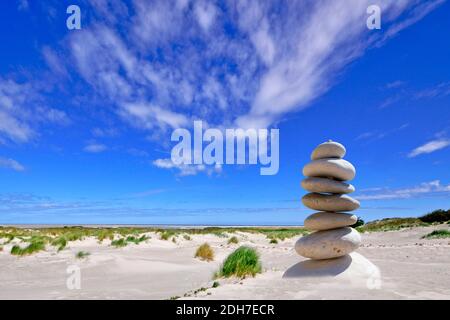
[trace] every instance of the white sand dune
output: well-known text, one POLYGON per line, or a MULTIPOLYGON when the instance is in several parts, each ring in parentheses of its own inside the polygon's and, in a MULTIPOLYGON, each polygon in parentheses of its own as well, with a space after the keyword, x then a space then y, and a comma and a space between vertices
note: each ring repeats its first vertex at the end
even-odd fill
POLYGON ((9 255, 10 245, 6 245, 0 255, 0 299, 167 299, 177 296, 189 299, 402 299, 450 299, 450 239, 425 240, 419 238, 435 229, 449 229, 448 225, 363 234, 363 246, 355 253, 334 262, 310 262, 298 256, 293 249, 296 237, 273 245, 262 235, 237 233, 241 245, 255 246, 261 256, 264 272, 254 278, 240 279, 219 279, 220 287, 211 288, 213 275, 227 255, 239 245, 227 245, 227 239, 211 235, 195 235, 190 242, 179 237, 177 243, 159 240, 154 233, 148 242, 117 249, 109 246, 107 240, 101 245, 94 239, 72 242, 62 251, 58 253, 52 248, 31 256, 19 257, 9 255), (215 249, 216 256, 214 262, 204 262, 194 258, 195 248, 206 241, 215 249), (69 290, 65 284, 69 275, 66 271, 70 265, 77 265, 81 271, 81 289, 69 290), (89 252, 90 256, 84 259, 76 259, 75 254, 81 250, 89 252), (202 287, 208 289, 194 292, 202 287))

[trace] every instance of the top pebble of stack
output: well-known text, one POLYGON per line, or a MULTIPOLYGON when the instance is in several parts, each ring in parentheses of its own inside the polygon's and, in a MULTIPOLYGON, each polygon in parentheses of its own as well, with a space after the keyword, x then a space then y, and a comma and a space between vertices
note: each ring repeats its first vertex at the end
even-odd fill
POLYGON ((314 149, 311 155, 311 160, 316 160, 328 158, 334 158, 341 159, 345 156, 346 152, 346 151, 345 147, 341 144, 330 140, 330 141, 321 144, 314 149))

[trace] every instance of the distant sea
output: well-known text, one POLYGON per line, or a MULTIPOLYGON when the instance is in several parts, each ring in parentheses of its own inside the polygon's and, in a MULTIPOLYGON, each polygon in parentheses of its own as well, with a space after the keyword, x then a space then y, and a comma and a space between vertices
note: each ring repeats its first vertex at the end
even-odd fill
POLYGON ((151 228, 172 229, 179 229, 202 228, 212 227, 225 228, 235 228, 250 227, 248 228, 267 227, 269 228, 274 227, 303 227, 303 225, 285 224, 275 225, 271 224, 249 225, 203 225, 195 224, 197 225, 185 224, 0 224, 0 226, 4 226, 22 228, 59 228, 67 226, 68 227, 76 227, 99 228, 108 228, 131 227, 151 228))

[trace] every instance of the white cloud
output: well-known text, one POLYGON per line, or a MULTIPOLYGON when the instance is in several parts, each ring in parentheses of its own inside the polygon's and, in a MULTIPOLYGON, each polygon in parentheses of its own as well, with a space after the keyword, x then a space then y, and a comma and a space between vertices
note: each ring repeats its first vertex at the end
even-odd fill
POLYGON ((416 148, 408 154, 408 157, 412 158, 422 154, 427 154, 440 150, 449 146, 450 146, 450 139, 446 139, 442 138, 442 139, 433 140, 424 144, 424 145, 420 146, 416 148))
POLYGON ((337 74, 369 48, 382 43, 438 6, 442 1, 430 1, 426 7, 413 0, 379 1, 383 14, 383 30, 371 33, 366 26, 368 0, 306 1, 288 1, 282 5, 254 0, 225 2, 220 6, 215 6, 212 2, 179 0, 175 6, 164 0, 147 1, 135 0, 127 6, 122 6, 116 1, 94 0, 93 5, 94 11, 91 23, 80 31, 68 34, 65 49, 47 51, 47 62, 55 70, 62 70, 56 61, 62 60, 57 53, 70 56, 68 70, 77 72, 92 90, 85 90, 113 114, 118 114, 132 126, 149 131, 154 136, 171 128, 185 125, 195 119, 201 119, 215 126, 265 127, 274 124, 289 113, 301 110, 332 86, 337 74), (104 12, 110 12, 107 19, 100 19, 104 12))
POLYGON ((25 169, 25 167, 21 164, 15 160, 10 158, 6 158, 0 157, 0 167, 2 168, 11 169, 18 172, 26 170, 25 169))
POLYGON ((396 128, 389 130, 383 131, 383 132, 378 130, 365 132, 361 134, 355 138, 355 141, 363 140, 365 141, 369 140, 370 141, 374 141, 385 138, 393 134, 403 130, 409 127, 409 123, 406 123, 396 128))
POLYGON ((354 0, 356 1, 318 1, 305 11, 305 2, 292 2, 287 5, 289 12, 297 12, 308 11, 307 18, 293 14, 284 20, 282 25, 277 26, 281 30, 280 34, 275 35, 275 44, 284 48, 283 53, 269 69, 262 76, 260 80, 261 84, 253 102, 250 112, 246 115, 237 119, 238 125, 248 127, 256 125, 265 126, 269 125, 288 112, 297 111, 307 107, 310 102, 329 88, 336 73, 361 54, 372 44, 378 44, 424 17, 428 13, 443 1, 435 1, 425 7, 420 5, 421 10, 416 9, 414 1, 379 1, 383 14, 383 24, 387 34, 381 39, 371 35, 363 22, 367 19, 366 8, 372 3, 368 1, 354 0), (406 22, 388 27, 391 21, 408 8, 413 8, 406 22), (290 37, 282 36, 289 33, 290 37))
POLYGON ((450 194, 450 184, 446 185, 442 185, 439 180, 432 181, 423 183, 417 186, 406 188, 397 189, 381 188, 372 188, 373 192, 354 197, 360 200, 382 200, 405 199, 427 196, 431 195, 440 194, 450 194))
POLYGON ((34 95, 29 85, 16 83, 15 81, 8 79, 0 79, 0 134, 15 142, 26 142, 32 137, 33 132, 26 118, 27 118, 28 109, 24 106, 29 98, 35 99, 29 96, 34 95))
POLYGON ((153 129, 157 124, 160 128, 164 128, 168 126, 172 128, 177 128, 185 126, 188 124, 187 118, 183 115, 164 109, 158 106, 144 103, 124 103, 122 106, 122 110, 121 114, 126 118, 133 122, 137 121, 144 127, 148 129, 153 129))
POLYGON ((26 142, 31 138, 33 134, 32 130, 27 123, 22 122, 18 119, 3 110, 0 110, 0 132, 8 138, 16 142, 26 142))
POLYGON ((396 89, 401 87, 405 85, 405 81, 397 80, 386 84, 386 88, 389 89, 396 89))
POLYGON ((159 168, 164 169, 177 169, 180 176, 190 176, 195 175, 201 172, 208 174, 206 175, 211 175, 215 173, 218 174, 222 172, 222 166, 218 164, 214 166, 206 166, 202 164, 198 165, 188 165, 184 164, 178 165, 174 164, 170 158, 166 158, 162 159, 157 159, 153 161, 153 165, 159 168))
POLYGON ((18 143, 22 143, 27 142, 36 136, 36 129, 40 124, 50 122, 62 125, 69 123, 69 119, 65 112, 45 106, 44 105, 44 98, 38 93, 41 88, 35 84, 27 82, 20 83, 10 79, 4 79, 0 77, 0 140, 6 140, 18 143))
POLYGON ((113 128, 99 128, 97 127, 93 129, 92 128, 91 132, 94 137, 104 138, 107 137, 116 137, 118 134, 119 136, 119 131, 117 129, 113 128))
POLYGON ((401 12, 401 10, 408 6, 413 8, 412 9, 409 16, 405 19, 396 23, 390 28, 387 31, 384 35, 382 40, 377 45, 382 45, 385 41, 397 35, 401 31, 406 28, 414 24, 419 21, 428 14, 439 6, 445 2, 445 0, 439 0, 423 1, 421 4, 420 1, 413 1, 403 0, 401 1, 397 1, 398 5, 397 10, 393 10, 394 17, 397 17, 401 12))
POLYGON ((434 87, 423 90, 420 91, 415 94, 415 99, 430 98, 443 97, 449 95, 450 95, 450 82, 444 82, 436 85, 434 87))
POLYGON ((195 7, 195 13, 197 20, 199 24, 205 32, 209 31, 210 28, 214 22, 217 12, 216 7, 211 2, 201 1, 197 1, 195 7))
POLYGON ((27 11, 29 9, 29 5, 28 0, 19 0, 18 9, 20 11, 27 11))
POLYGON ((90 153, 100 153, 105 151, 108 149, 105 145, 96 143, 91 143, 84 147, 83 151, 90 153))
POLYGON ((42 49, 42 53, 45 60, 48 66, 51 70, 53 72, 57 74, 65 76, 67 75, 67 71, 65 66, 58 55, 49 47, 48 48, 47 46, 42 49))

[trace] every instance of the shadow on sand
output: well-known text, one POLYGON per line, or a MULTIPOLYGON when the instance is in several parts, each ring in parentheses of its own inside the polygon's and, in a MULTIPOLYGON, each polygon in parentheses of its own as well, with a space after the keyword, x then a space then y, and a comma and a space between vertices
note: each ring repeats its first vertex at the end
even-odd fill
POLYGON ((296 264, 291 267, 284 273, 283 278, 298 278, 319 277, 323 277, 336 276, 342 273, 347 270, 350 266, 352 262, 352 258, 349 254, 345 256, 333 259, 321 260, 308 260, 302 261, 296 264))

